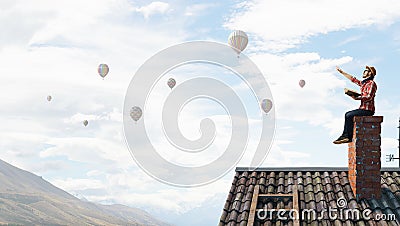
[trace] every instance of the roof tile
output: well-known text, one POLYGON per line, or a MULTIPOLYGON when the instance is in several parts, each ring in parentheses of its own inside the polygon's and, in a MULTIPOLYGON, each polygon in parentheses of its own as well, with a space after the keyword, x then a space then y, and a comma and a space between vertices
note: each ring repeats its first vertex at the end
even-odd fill
MULTIPOLYGON (((400 173, 396 171, 382 171, 381 177, 382 193, 381 199, 373 199, 367 200, 363 199, 357 202, 354 196, 348 179, 346 170, 323 170, 319 169, 314 171, 309 168, 306 170, 279 170, 275 169, 270 171, 268 169, 255 171, 239 171, 234 175, 233 182, 224 206, 220 220, 220 225, 247 225, 255 185, 259 185, 259 189, 260 194, 291 194, 295 185, 297 187, 300 210, 306 208, 313 209, 322 216, 320 219, 301 219, 302 224, 311 225, 357 225, 361 226, 368 225, 400 225, 400 173), (395 221, 376 221, 372 219, 347 220, 329 219, 327 212, 322 212, 328 208, 337 208, 337 199, 342 197, 346 199, 348 209, 349 208, 364 210, 368 208, 372 210, 375 215, 384 213, 388 215, 392 215, 396 217, 395 221)), ((293 201, 287 197, 259 197, 258 200, 257 208, 266 208, 270 209, 275 208, 279 209, 284 208, 289 209, 293 208, 293 201)), ((260 221, 257 217, 254 225, 293 225, 293 221, 289 220, 281 220, 277 219, 260 221)))

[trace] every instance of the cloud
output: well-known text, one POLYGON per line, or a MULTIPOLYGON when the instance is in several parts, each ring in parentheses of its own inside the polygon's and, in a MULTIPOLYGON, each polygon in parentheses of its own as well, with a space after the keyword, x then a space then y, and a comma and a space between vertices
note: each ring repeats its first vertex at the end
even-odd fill
POLYGON ((160 14, 164 14, 170 7, 168 3, 156 1, 157 2, 152 2, 149 4, 148 5, 137 8, 134 10, 143 14, 144 18, 148 19, 151 15, 159 13, 160 14))
POLYGON ((57 179, 52 181, 55 185, 64 189, 68 191, 79 191, 87 189, 95 189, 104 188, 103 181, 102 181, 94 179, 80 179, 69 178, 65 179, 57 179))
POLYGON ((388 162, 388 156, 386 155, 393 155, 393 157, 398 158, 399 153, 398 150, 399 141, 396 139, 392 138, 382 137, 381 140, 381 149, 382 153, 381 156, 381 160, 383 164, 385 161, 386 166, 389 166, 396 167, 400 164, 398 162, 399 160, 398 159, 394 159, 392 162, 388 162))
MULTIPOLYGON (((359 40, 363 37, 360 35, 355 35, 357 36, 352 36, 344 40, 337 44, 337 46, 342 46, 352 42, 354 42, 359 40)), ((342 51, 342 53, 345 53, 345 51, 342 51)))
POLYGON ((260 68, 264 74, 269 84, 272 91, 278 119, 294 121, 305 121, 312 125, 321 125, 332 129, 332 119, 335 115, 334 110, 339 107, 344 109, 343 102, 350 107, 351 103, 342 93, 342 89, 346 83, 344 79, 338 76, 334 68, 337 65, 341 65, 352 61, 352 57, 343 57, 335 59, 323 58, 317 53, 300 53, 302 52, 278 55, 261 53, 252 55, 251 58, 260 68), (298 84, 300 79, 304 79, 306 84, 302 89, 298 84), (313 110, 311 112, 309 106, 312 106, 313 110), (332 95, 338 95, 334 99, 332 95))
POLYGON ((382 138, 381 143, 381 149, 386 152, 388 152, 396 149, 397 148, 399 143, 397 139, 391 138, 382 138))
MULTIPOLYGON (((138 67, 153 54, 166 47, 184 41, 186 32, 182 26, 183 16, 177 17, 166 23, 154 24, 132 14, 132 5, 127 1, 67 1, 57 2, 44 0, 25 3, 21 1, 10 2, 0 16, 8 20, 0 20, 8 34, 0 38, 0 59, 4 64, 0 77, 5 86, 0 89, 1 101, 0 120, 1 124, 0 157, 6 161, 25 169, 39 174, 56 185, 74 194, 80 194, 92 201, 119 203, 146 208, 156 208, 171 209, 175 213, 182 213, 207 202, 208 198, 219 192, 226 193, 226 187, 231 183, 231 178, 222 185, 218 182, 206 188, 182 192, 186 195, 181 197, 175 188, 160 183, 146 174, 136 166, 124 142, 122 126, 122 110, 126 88, 138 67), (107 63, 111 70, 104 80, 97 75, 97 66, 101 63, 107 63), (90 120, 86 128, 81 124, 84 119, 90 120), (46 101, 47 95, 52 95, 52 101, 46 101)), ((156 2, 136 9, 146 18, 159 14, 169 13, 170 7, 168 3, 156 2)), ((191 10, 196 13, 202 10, 200 6, 191 10)), ((198 124, 188 129, 194 128, 198 131, 198 124)))
MULTIPOLYGON (((281 126, 278 120, 275 133, 275 138, 273 142, 270 150, 267 156, 261 166, 264 167, 283 167, 282 162, 286 166, 293 166, 297 167, 302 166, 308 166, 313 165, 311 160, 311 154, 307 151, 301 149, 298 145, 293 145, 296 146, 295 150, 291 150, 291 144, 296 144, 297 139, 294 138, 299 136, 298 129, 293 127, 281 126)), ((243 166, 249 166, 247 165, 240 165, 243 166)))
POLYGON ((142 207, 153 212, 158 212, 178 214, 182 214, 202 205, 206 204, 208 199, 218 194, 223 194, 225 195, 231 183, 232 177, 224 180, 220 180, 210 185, 202 187, 189 189, 169 188, 153 189, 157 184, 152 183, 153 187, 152 188, 153 192, 149 193, 137 193, 126 189, 110 192, 118 192, 119 196, 104 195, 106 196, 89 197, 92 199, 103 202, 107 201, 107 199, 111 199, 113 202, 138 206, 142 207))
POLYGON ((88 120, 89 122, 98 121, 105 121, 109 120, 121 123, 122 121, 122 112, 118 112, 120 111, 116 108, 114 108, 112 112, 102 112, 101 115, 85 114, 81 113, 77 113, 70 117, 65 119, 64 120, 65 123, 69 123, 73 124, 76 123, 80 123, 84 121, 84 120, 88 120))
POLYGON ((51 138, 46 142, 51 146, 40 152, 39 156, 42 158, 46 158, 58 156, 64 156, 68 159, 77 162, 94 164, 99 163, 111 166, 113 164, 118 163, 118 167, 124 167, 126 168, 133 164, 128 152, 125 147, 123 143, 113 141, 109 139, 105 139, 100 136, 96 136, 95 138, 83 137, 57 138, 51 138))
POLYGON ((89 200, 104 203, 118 203, 138 207, 153 212, 165 214, 182 214, 191 210, 199 206, 206 205, 208 199, 216 195, 226 195, 226 189, 230 186, 234 171, 229 175, 220 180, 206 186, 193 188, 177 188, 165 185, 153 179, 140 170, 132 168, 128 170, 124 169, 120 169, 112 173, 104 172, 102 169, 94 173, 90 171, 91 177, 57 178, 52 180, 51 182, 71 193, 76 194, 89 200))
POLYGON ((217 4, 206 3, 204 4, 197 4, 191 5, 186 7, 185 12, 185 16, 196 16, 210 8, 215 6, 217 4))
POLYGON ((310 37, 331 32, 374 25, 381 26, 386 26, 392 23, 400 17, 400 2, 393 0, 387 0, 376 2, 368 2, 368 4, 361 0, 351 1, 351 2, 343 0, 337 1, 316 1, 308 0, 292 1, 288 0, 278 1, 267 1, 256 0, 238 3, 236 10, 226 22, 225 27, 231 29, 240 29, 249 33, 258 49, 263 48, 268 50, 283 51, 297 46, 306 42, 310 37))
POLYGON ((0 143, 1 158, 20 167, 38 173, 51 173, 67 166, 54 167, 64 158, 79 162, 85 167, 95 167, 89 164, 102 162, 107 170, 114 167, 129 167, 134 164, 125 145, 122 130, 122 107, 126 88, 136 69, 147 58, 159 50, 183 40, 184 36, 172 36, 172 32, 184 31, 178 27, 174 30, 167 28, 154 29, 143 25, 143 19, 132 21, 131 5, 126 1, 112 1, 106 0, 81 2, 77 1, 63 1, 59 2, 40 0, 27 3, 20 1, 1 2, 1 26, 8 31, 0 39, 0 58, 4 65, 0 78, 5 85, 0 91, 3 97, 0 102, 2 109, 0 113, 1 117, 2 139, 0 143), (107 77, 103 81, 97 73, 97 65, 105 62, 111 67, 107 77), (89 119, 89 124, 86 128, 81 124, 84 119, 89 119), (49 166, 48 168, 34 166, 34 162, 49 166), (47 95, 53 95, 51 103, 46 100, 47 95))

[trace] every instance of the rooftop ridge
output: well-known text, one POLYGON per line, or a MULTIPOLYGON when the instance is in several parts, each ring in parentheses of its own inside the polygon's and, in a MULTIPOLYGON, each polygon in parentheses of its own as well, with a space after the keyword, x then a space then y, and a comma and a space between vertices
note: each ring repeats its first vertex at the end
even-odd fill
MULTIPOLYGON (((348 171, 348 167, 260 167, 256 168, 252 167, 236 167, 235 172, 254 171, 258 172, 265 171, 279 171, 283 172, 294 171, 296 172, 301 171, 328 171, 326 172, 335 171, 348 171)), ((380 172, 400 172, 400 168, 398 167, 382 167, 380 172)))

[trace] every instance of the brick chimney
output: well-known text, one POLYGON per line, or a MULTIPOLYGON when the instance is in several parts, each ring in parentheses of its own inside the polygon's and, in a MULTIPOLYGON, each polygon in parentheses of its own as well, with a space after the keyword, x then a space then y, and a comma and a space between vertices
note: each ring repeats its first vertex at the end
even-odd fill
POLYGON ((354 123, 353 138, 352 142, 348 144, 348 177, 354 194, 357 200, 364 198, 368 199, 373 198, 379 199, 381 196, 381 172, 380 174, 381 166, 381 135, 380 137, 381 129, 381 124, 383 120, 383 116, 364 116, 362 117, 354 117, 354 123))

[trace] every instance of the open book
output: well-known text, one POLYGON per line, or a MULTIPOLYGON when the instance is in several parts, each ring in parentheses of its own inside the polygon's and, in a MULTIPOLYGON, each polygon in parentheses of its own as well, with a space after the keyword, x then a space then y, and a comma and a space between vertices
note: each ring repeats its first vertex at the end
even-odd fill
POLYGON ((349 89, 345 88, 344 90, 345 94, 348 94, 346 95, 357 97, 361 95, 361 94, 356 91, 349 89))

